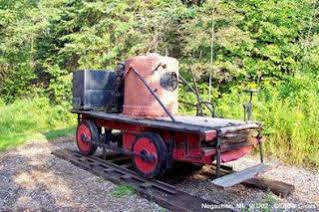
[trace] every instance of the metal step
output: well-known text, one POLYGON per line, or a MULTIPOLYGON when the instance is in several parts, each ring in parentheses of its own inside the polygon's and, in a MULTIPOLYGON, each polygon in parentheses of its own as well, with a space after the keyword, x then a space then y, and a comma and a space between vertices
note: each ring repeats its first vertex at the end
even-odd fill
POLYGON ((212 181, 213 184, 220 187, 225 188, 235 185, 252 178, 256 176, 257 174, 262 173, 270 169, 270 167, 269 166, 262 163, 245 169, 241 171, 235 172, 213 180, 212 181))

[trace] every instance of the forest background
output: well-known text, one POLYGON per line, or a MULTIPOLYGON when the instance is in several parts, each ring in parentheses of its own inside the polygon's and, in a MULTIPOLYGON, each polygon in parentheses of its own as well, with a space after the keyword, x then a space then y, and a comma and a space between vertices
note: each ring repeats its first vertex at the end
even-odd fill
MULTIPOLYGON (((204 100, 215 103, 217 116, 243 119, 243 104, 248 101, 248 96, 243 90, 249 88, 256 88, 260 91, 255 95, 254 102, 253 119, 264 122, 266 139, 265 150, 269 157, 275 157, 292 164, 319 168, 319 162, 319 8, 319 1, 311 0, 192 0, 81 0, 0 0, 0 151, 4 151, 31 140, 48 140, 74 132, 76 117, 70 113, 72 94, 72 72, 78 69, 113 69, 117 64, 131 56, 154 52, 175 57, 180 61, 180 73, 189 81, 194 77, 204 100)), ((186 87, 180 86, 180 98, 186 101, 196 102, 196 96, 186 87)), ((180 112, 186 114, 195 114, 195 109, 189 106, 180 104, 180 112)))

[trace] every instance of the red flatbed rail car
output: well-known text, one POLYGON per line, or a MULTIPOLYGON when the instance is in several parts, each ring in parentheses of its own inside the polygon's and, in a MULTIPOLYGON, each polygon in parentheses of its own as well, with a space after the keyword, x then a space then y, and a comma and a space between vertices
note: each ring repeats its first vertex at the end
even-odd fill
MULTIPOLYGON (((73 108, 72 112, 78 114, 78 126, 76 134, 76 139, 79 150, 84 155, 92 155, 98 147, 131 156, 133 164, 140 175, 149 178, 156 177, 172 166, 175 161, 180 161, 199 164, 211 164, 216 161, 216 173, 219 177, 221 163, 236 160, 248 153, 259 144, 261 156, 261 164, 230 175, 224 176, 212 181, 217 185, 225 187, 233 185, 250 178, 261 172, 266 170, 267 166, 263 164, 261 135, 262 127, 258 122, 233 120, 217 118, 194 116, 176 116, 178 107, 178 84, 180 76, 178 72, 178 63, 176 59, 155 54, 134 57, 119 65, 114 72, 110 71, 103 71, 85 70, 74 72, 73 77, 73 108)), ((251 111, 252 107, 251 102, 247 106, 247 110, 251 111)))
MULTIPOLYGON (((180 116, 174 116, 175 122, 171 121, 168 117, 161 117, 152 119, 142 118, 136 118, 121 114, 96 111, 72 110, 72 112, 78 114, 79 125, 77 131, 77 144, 81 152, 88 155, 93 153, 98 146, 104 148, 110 149, 116 152, 131 156, 134 165, 136 169, 142 176, 150 178, 163 173, 166 169, 171 167, 174 161, 181 161, 199 164, 211 164, 216 161, 218 171, 222 162, 226 162, 238 159, 248 153, 254 147, 260 143, 261 136, 260 135, 261 125, 257 122, 248 122, 218 118, 204 117, 180 116)), ((245 177, 245 179, 264 171, 267 167, 262 164, 255 167, 250 175, 245 177)), ((234 180, 235 184, 244 179, 234 180)))

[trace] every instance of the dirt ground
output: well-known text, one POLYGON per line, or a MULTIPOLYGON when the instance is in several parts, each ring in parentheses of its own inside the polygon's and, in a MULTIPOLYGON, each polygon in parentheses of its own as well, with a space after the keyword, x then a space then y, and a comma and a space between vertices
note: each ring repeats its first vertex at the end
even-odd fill
MULTIPOLYGON (((52 150, 67 148, 72 149, 76 149, 76 145, 73 141, 74 137, 64 137, 48 143, 42 142, 33 142, 19 148, 0 155, 0 210, 45 210, 100 211, 163 211, 164 209, 152 202, 146 200, 135 194, 118 197, 114 195, 117 185, 102 179, 63 160, 57 158, 51 154, 52 150)), ((288 210, 301 210, 310 211, 319 210, 319 172, 306 170, 301 168, 291 167, 275 161, 270 162, 274 168, 265 174, 267 178, 279 180, 296 185, 296 192, 291 196, 285 199, 280 198, 272 194, 240 185, 235 186, 229 189, 218 189, 211 184, 210 180, 187 179, 178 183, 177 187, 189 192, 207 199, 219 199, 233 205, 238 205, 238 211, 242 207, 249 207, 254 210, 260 204, 267 207, 276 207, 288 210)), ((256 163, 255 157, 246 157, 230 164, 236 169, 241 169, 250 165, 256 163)))

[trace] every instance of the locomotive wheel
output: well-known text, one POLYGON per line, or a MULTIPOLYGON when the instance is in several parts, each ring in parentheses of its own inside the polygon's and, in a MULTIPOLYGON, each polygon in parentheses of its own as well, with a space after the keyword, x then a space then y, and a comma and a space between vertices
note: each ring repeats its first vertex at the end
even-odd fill
POLYGON ((151 133, 142 133, 136 137, 132 150, 133 154, 132 158, 135 169, 145 178, 152 178, 164 172, 166 164, 167 156, 167 148, 165 143, 159 135, 151 133))
POLYGON ((88 120, 84 120, 78 125, 76 133, 76 141, 78 148, 81 153, 82 154, 86 156, 94 154, 97 148, 97 145, 88 142, 91 141, 98 141, 99 135, 97 127, 93 121, 88 120))

